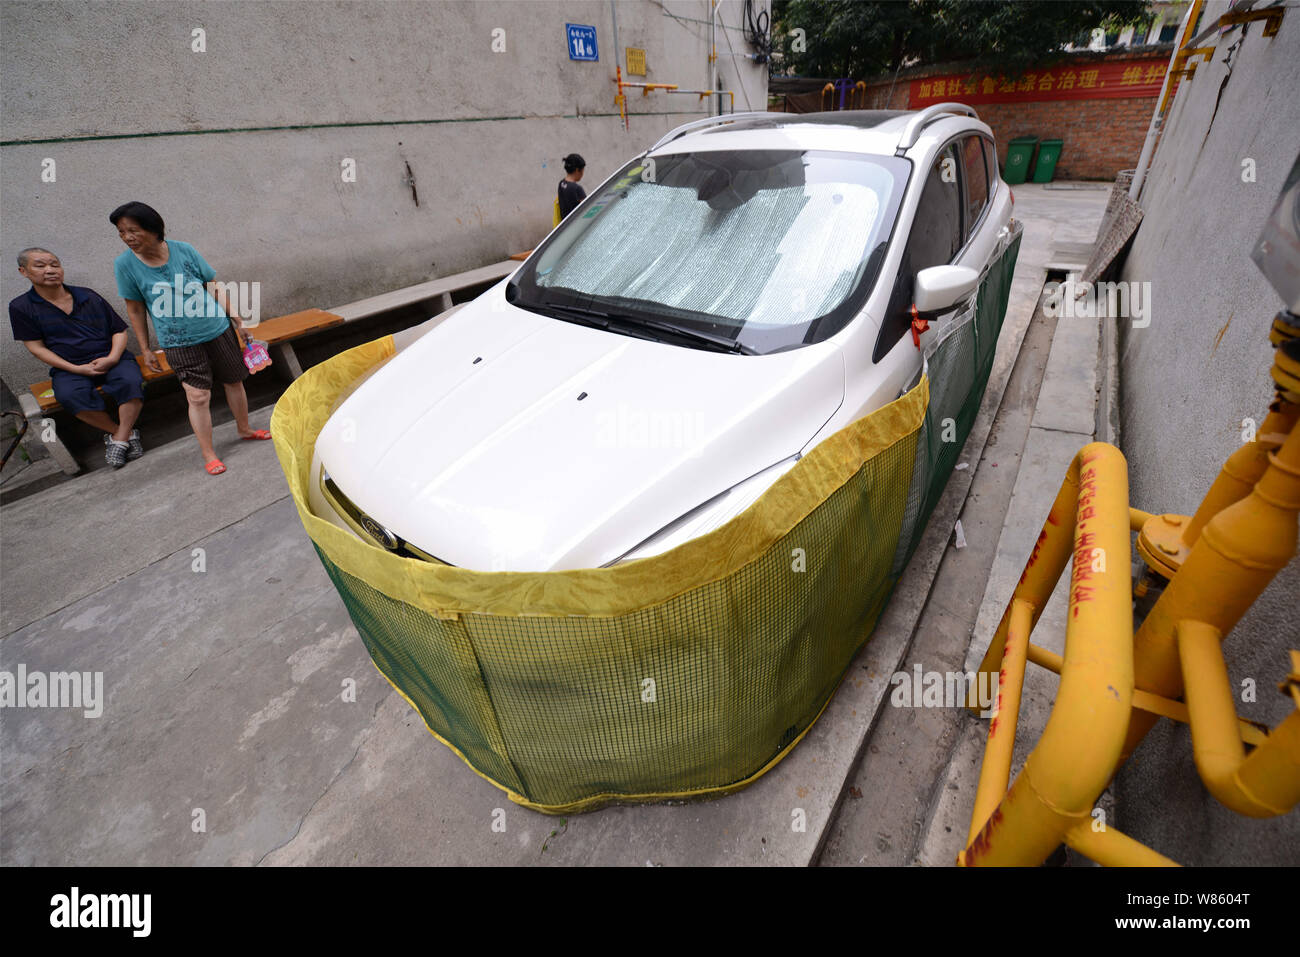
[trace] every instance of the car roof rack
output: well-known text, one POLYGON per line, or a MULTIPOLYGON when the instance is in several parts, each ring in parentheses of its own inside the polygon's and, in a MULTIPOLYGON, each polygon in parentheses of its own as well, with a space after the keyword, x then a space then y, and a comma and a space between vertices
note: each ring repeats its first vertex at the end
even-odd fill
POLYGON ((978 120, 978 115, 974 108, 964 104, 953 102, 944 102, 927 107, 914 115, 908 122, 902 133, 896 155, 901 155, 915 145, 925 127, 937 121, 945 115, 967 115, 978 120))
POLYGON ((742 120, 748 120, 769 116, 769 112, 763 111, 720 114, 687 123, 674 129, 659 139, 647 152, 652 152, 687 133, 707 127, 742 120))
MULTIPOLYGON (((704 118, 677 127, 659 139, 646 153, 651 153, 686 134, 733 123, 743 127, 774 126, 804 123, 819 123, 852 125, 869 128, 896 117, 910 115, 905 111, 872 110, 868 111, 839 111, 811 114, 789 114, 760 111, 721 114, 704 118)), ((933 105, 911 115, 903 131, 897 151, 898 156, 915 145, 924 127, 947 115, 962 114, 978 119, 976 111, 968 105, 952 102, 933 105)))

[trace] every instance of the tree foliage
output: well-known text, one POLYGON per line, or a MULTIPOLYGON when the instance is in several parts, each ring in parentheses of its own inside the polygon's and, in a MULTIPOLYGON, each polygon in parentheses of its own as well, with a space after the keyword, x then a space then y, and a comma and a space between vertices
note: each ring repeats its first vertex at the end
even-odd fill
POLYGON ((791 71, 806 76, 862 78, 893 71, 904 65, 970 60, 972 66, 992 66, 1013 73, 1050 58, 1061 46, 1098 27, 1113 28, 1140 21, 1150 15, 1149 0, 1058 0, 1049 3, 1017 0, 773 0, 773 45, 782 51, 791 71), (802 29, 802 44, 791 33, 802 29))

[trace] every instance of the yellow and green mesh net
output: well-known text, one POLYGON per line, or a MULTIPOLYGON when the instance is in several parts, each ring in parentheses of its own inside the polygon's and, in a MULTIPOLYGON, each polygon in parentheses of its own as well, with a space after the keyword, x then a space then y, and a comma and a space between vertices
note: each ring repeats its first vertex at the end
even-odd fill
POLYGON ((936 504, 979 409, 1003 318, 1019 243, 1016 231, 986 272, 972 308, 943 327, 920 382, 895 401, 821 442, 747 510, 722 527, 661 555, 607 568, 537 573, 481 572, 404 558, 351 535, 312 513, 307 493, 314 441, 338 400, 361 377, 395 352, 391 336, 350 350, 306 371, 281 398, 271 419, 276 448, 302 521, 376 666, 420 714, 431 732, 514 801, 550 814, 589 809, 611 801, 639 802, 727 793, 750 783, 784 757, 815 722, 873 629, 936 504))

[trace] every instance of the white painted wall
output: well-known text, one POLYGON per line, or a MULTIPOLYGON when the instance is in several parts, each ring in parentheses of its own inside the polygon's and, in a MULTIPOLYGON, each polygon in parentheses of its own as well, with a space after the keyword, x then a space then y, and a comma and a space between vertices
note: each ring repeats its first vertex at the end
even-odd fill
MULTIPOLYGON (((561 156, 576 150, 589 162, 584 185, 597 183, 667 130, 709 111, 695 96, 630 95, 630 129, 625 131, 614 104, 615 41, 609 0, 436 2, 302 0, 285 3, 7 2, 0 4, 0 129, 0 294, 6 302, 26 290, 14 257, 26 245, 48 245, 63 258, 68 283, 93 287, 119 307, 111 261, 124 248, 106 217, 121 202, 139 198, 161 211, 171 236, 194 243, 224 279, 261 281, 263 316, 341 303, 497 261, 533 246, 549 231, 561 156), (568 60, 565 22, 596 26, 600 60, 590 64, 568 60), (340 162, 346 156, 357 162, 357 182, 343 183, 340 162), (206 53, 192 52, 192 30, 206 31, 206 53), (56 182, 40 180, 45 158, 56 161, 56 182), (415 176, 419 207, 404 182, 407 162, 415 176), (492 52, 496 29, 504 30, 505 53, 492 52)), ((649 81, 703 88, 708 78, 708 0, 617 0, 619 45, 646 49, 649 81)), ((736 109, 766 108, 766 67, 733 57, 719 34, 721 85, 737 90, 736 109)), ((7 330, 0 338, 0 373, 15 393, 47 375, 7 330)), ((740 0, 724 0, 719 11, 736 53, 752 52, 742 39, 740 0)))
MULTIPOLYGON (((1240 29, 1219 40, 1212 63, 1199 66, 1192 81, 1181 84, 1140 200, 1145 216, 1122 274, 1126 281, 1152 281, 1152 317, 1148 329, 1121 328, 1122 444, 1130 465, 1131 500, 1138 508, 1192 514, 1227 456, 1241 444, 1243 418, 1260 422, 1272 395, 1268 326, 1282 302, 1249 256, 1300 147, 1300 18, 1289 9, 1277 37, 1263 38, 1262 23, 1251 24, 1229 67, 1223 64, 1228 48, 1242 39, 1240 29), (1256 182, 1243 182, 1243 160, 1255 160, 1256 182)), ((1190 848, 1178 858, 1183 864, 1294 864, 1300 843, 1300 810, 1280 819, 1252 821, 1228 812, 1204 791, 1193 765, 1187 729, 1165 721, 1154 729, 1120 777, 1119 829, 1157 848, 1190 848)), ((1230 672, 1235 683, 1253 677, 1259 691, 1256 703, 1237 702, 1242 715, 1274 725, 1294 707, 1275 688, 1289 666, 1287 651, 1300 645, 1300 561, 1290 563, 1224 643, 1230 672)), ((1212 23, 1228 6, 1223 2, 1207 3, 1203 24, 1212 23)))

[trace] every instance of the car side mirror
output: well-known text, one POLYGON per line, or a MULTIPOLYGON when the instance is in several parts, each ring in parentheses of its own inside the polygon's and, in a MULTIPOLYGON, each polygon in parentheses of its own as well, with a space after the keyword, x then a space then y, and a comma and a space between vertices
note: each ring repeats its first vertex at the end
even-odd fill
POLYGON ((943 265, 923 269, 916 274, 914 290, 914 303, 919 314, 935 314, 951 308, 974 292, 979 283, 979 275, 973 268, 951 265, 943 265))

